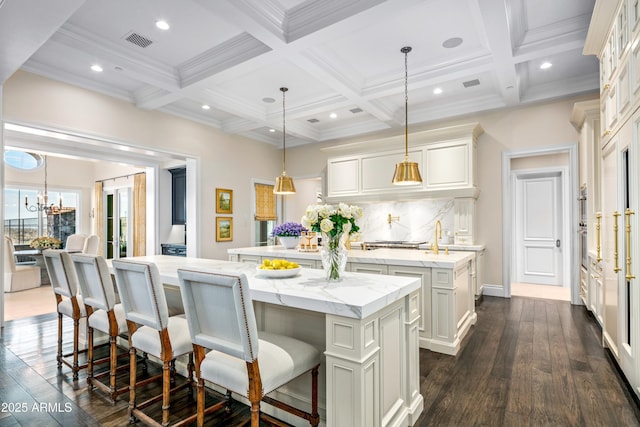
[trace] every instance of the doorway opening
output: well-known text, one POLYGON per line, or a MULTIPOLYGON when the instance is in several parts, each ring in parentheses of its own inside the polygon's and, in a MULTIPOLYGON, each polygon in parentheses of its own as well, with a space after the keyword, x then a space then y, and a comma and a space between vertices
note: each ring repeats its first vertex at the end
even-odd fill
POLYGON ((578 190, 577 178, 578 164, 576 143, 560 146, 508 152, 503 152, 503 297, 515 295, 547 297, 551 299, 569 300, 573 304, 581 304, 579 293, 579 266, 577 236, 577 221, 572 220, 577 216, 578 190), (532 205, 527 211, 527 203, 532 205))
MULTIPOLYGON (((165 220, 159 208, 161 195, 159 183, 159 171, 167 165, 179 162, 188 164, 188 180, 191 179, 190 188, 194 189, 193 195, 187 198, 187 212, 189 212, 189 219, 194 226, 188 232, 188 239, 191 244, 189 256, 196 256, 200 238, 197 233, 199 221, 196 196, 198 192, 198 186, 195 178, 199 173, 199 161, 182 153, 149 148, 141 148, 125 141, 121 141, 54 128, 26 125, 4 122, 4 135, 0 139, 5 148, 32 151, 73 160, 85 160, 112 163, 116 169, 121 165, 129 165, 144 168, 147 177, 146 194, 147 206, 154 207, 146 210, 146 247, 150 254, 159 252, 159 236, 164 221, 168 223, 170 219, 165 220)), ((5 306, 8 294, 0 293, 0 326, 4 326, 5 314, 5 306)), ((3 193, 6 188, 5 174, 1 174, 3 193)), ((120 239, 117 250, 119 251, 122 243, 120 239)), ((90 227, 85 227, 80 229, 88 231, 90 227)), ((53 295, 50 288, 45 290, 53 295)), ((88 205, 86 212, 92 211, 88 205)), ((131 247, 125 243, 127 251, 131 247)))

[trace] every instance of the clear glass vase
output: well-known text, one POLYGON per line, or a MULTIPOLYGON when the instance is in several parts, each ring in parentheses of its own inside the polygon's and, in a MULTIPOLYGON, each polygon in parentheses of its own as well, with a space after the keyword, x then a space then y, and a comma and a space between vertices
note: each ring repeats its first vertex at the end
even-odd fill
POLYGON ((322 233, 321 258, 326 277, 328 281, 338 281, 342 280, 346 267, 348 252, 345 245, 345 240, 342 233, 332 237, 326 233, 322 233))

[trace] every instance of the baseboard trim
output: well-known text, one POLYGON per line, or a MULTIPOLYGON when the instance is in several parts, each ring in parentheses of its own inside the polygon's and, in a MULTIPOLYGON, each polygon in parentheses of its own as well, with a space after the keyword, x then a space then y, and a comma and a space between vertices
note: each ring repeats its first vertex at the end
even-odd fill
POLYGON ((505 297, 505 289, 503 286, 486 284, 483 287, 483 293, 482 293, 484 296, 505 297))

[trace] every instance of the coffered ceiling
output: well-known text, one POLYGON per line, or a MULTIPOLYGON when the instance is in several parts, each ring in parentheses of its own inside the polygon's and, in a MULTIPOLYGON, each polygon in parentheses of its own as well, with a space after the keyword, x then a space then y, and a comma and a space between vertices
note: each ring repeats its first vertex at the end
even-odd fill
POLYGON ((403 45, 414 48, 408 55, 409 126, 476 112, 510 107, 599 90, 597 58, 581 54, 595 0, 135 0, 0 0, 0 83, 19 68, 126 100, 143 109, 159 110, 210 125, 228 133, 248 136, 277 146, 282 144, 282 86, 286 86, 286 129, 288 146, 404 129, 405 111, 403 45), (162 31, 155 26, 157 20, 165 20, 171 28, 162 31), (91 65, 101 65, 103 72, 92 72, 91 65), (544 61, 553 64, 549 69, 539 68, 544 61))

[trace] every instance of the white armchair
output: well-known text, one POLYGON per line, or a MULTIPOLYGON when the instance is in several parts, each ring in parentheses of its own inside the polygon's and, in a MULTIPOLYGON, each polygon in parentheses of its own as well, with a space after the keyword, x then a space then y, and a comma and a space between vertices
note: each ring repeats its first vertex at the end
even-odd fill
POLYGON ((65 247, 65 251, 72 253, 77 252, 81 252, 84 250, 85 242, 88 237, 84 234, 72 234, 67 237, 65 247))
POLYGON ((95 235, 89 235, 86 239, 84 243, 84 246, 82 252, 85 254, 93 255, 97 255, 98 253, 99 246, 100 242, 99 236, 95 235))
POLYGON ((39 287, 41 283, 40 267, 33 265, 17 265, 15 260, 13 240, 5 235, 4 266, 4 292, 15 292, 39 287))

